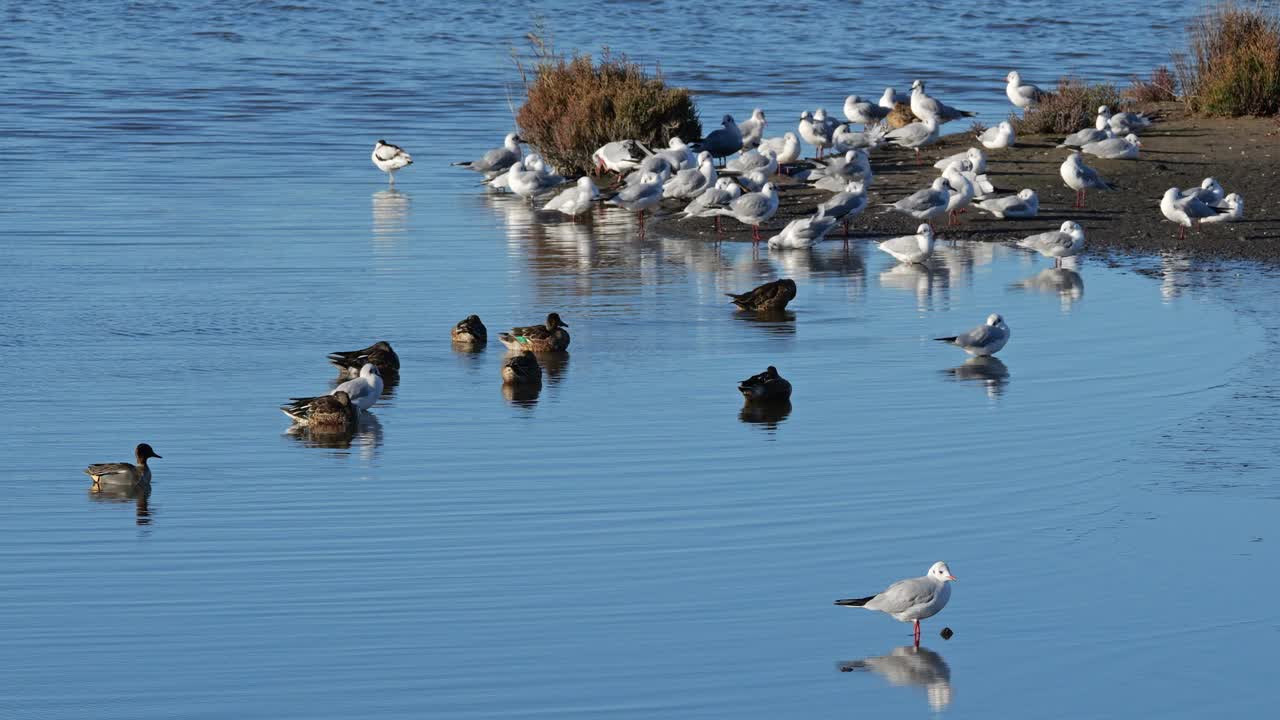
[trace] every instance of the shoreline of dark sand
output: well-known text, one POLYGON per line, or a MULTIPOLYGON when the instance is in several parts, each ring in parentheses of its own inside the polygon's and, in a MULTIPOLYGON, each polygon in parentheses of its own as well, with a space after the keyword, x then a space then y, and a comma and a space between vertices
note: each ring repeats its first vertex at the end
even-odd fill
MULTIPOLYGON (((1061 137, 1040 135, 1020 137, 1013 148, 987 151, 988 175, 1001 196, 1029 187, 1040 195, 1040 212, 1037 218, 999 220, 974 208, 961 215, 957 226, 936 223, 939 239, 1004 242, 1057 228, 1065 219, 1081 223, 1086 233, 1085 256, 1121 253, 1147 255, 1170 253, 1209 260, 1250 260, 1280 265, 1280 123, 1270 118, 1207 119, 1186 117, 1176 109, 1167 109, 1166 118, 1141 135, 1142 149, 1137 160, 1105 160, 1086 155, 1086 163, 1119 188, 1114 191, 1089 191, 1085 209, 1073 209, 1074 192, 1063 184, 1058 171, 1069 150, 1055 147, 1061 137), (1242 194, 1246 208, 1242 222, 1211 224, 1179 241, 1178 226, 1165 220, 1159 209, 1159 198, 1168 187, 1191 188, 1207 177, 1216 177, 1227 191, 1242 194)), ((922 163, 917 165, 912 152, 896 148, 878 149, 871 154, 874 179, 869 188, 869 208, 852 222, 851 237, 878 239, 914 233, 918 220, 882 207, 928 185, 940 172, 932 166, 937 159, 980 145, 968 131, 948 135, 922 152, 922 163)), ((779 188, 780 202, 777 214, 760 228, 764 239, 780 231, 791 220, 813 214, 817 205, 831 195, 780 175, 772 179, 779 188)), ((652 229, 671 236, 707 240, 751 242, 751 228, 724 217, 719 235, 710 218, 681 219, 676 212, 653 220, 652 229)), ((828 236, 828 242, 842 239, 839 227, 828 236)))

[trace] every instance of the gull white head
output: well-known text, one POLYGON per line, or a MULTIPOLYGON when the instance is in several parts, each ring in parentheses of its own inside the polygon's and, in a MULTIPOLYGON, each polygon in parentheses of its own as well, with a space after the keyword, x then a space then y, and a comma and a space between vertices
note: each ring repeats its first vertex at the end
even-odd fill
POLYGON ((697 157, 698 165, 700 166, 706 163, 712 162, 712 158, 711 154, 707 151, 701 151, 697 157))
POLYGON ((661 182, 661 176, 652 172, 646 172, 641 175, 640 184, 650 185, 653 184, 657 184, 661 182))
POLYGON ((509 150, 519 152, 520 137, 515 133, 508 133, 504 139, 504 147, 509 150))
POLYGON ((767 196, 776 195, 776 189, 775 185, 771 182, 766 182, 762 188, 761 193, 767 196))
POLYGON ((728 190, 732 187, 738 187, 738 186, 734 179, 729 177, 721 177, 715 182, 715 187, 722 190, 728 190))
POLYGON ((1037 197, 1036 191, 1028 188, 1020 191, 1017 196, 1021 199, 1025 201, 1030 200, 1037 197))
POLYGON ((1011 134, 1013 131, 1013 127, 1010 122, 1006 121, 1002 121, 998 126, 1001 131, 1006 134, 1011 134))
POLYGON ((935 191, 950 190, 951 186, 945 178, 939 177, 934 180, 930 188, 935 191))
POLYGON ((360 373, 360 377, 364 378, 368 378, 380 376, 379 370, 372 363, 367 363, 362 366, 360 373))
POLYGON ((825 108, 820 108, 815 111, 813 117, 814 121, 819 122, 824 122, 827 118, 827 114, 825 108))
POLYGON ((764 123, 765 121, 765 114, 761 108, 755 108, 752 113, 751 119, 764 123))
POLYGON ((1141 143, 1138 137, 1135 134, 1131 133, 1126 135, 1124 140, 1129 143, 1141 147, 1141 143))
POLYGON ((917 91, 924 92, 924 81, 917 79, 913 81, 911 88, 913 93, 917 91))
POLYGON ((686 148, 686 144, 679 136, 674 136, 669 140, 668 147, 669 149, 678 150, 686 148))
POLYGON ((1101 116, 1110 117, 1111 113, 1108 106, 1102 105, 1097 109, 1097 114, 1101 116))
POLYGON ((1215 195, 1220 195, 1225 191, 1215 178, 1207 177, 1202 182, 1200 186, 1203 189, 1213 191, 1215 195))
MULTIPOLYGON (((1001 315, 997 313, 993 313, 986 319, 986 324, 990 326, 996 326, 1005 323, 1001 315)), ((945 564, 943 564, 943 568, 945 569, 945 564)))
POLYGON ((848 104, 853 104, 861 102, 860 96, 856 95, 851 95, 846 98, 845 103, 848 104))
POLYGON ((1021 82, 1020 74, 1016 71, 1010 71, 1006 77, 1007 82, 1017 85, 1021 82))
POLYGON ((928 223, 917 226, 917 244, 921 251, 927 253, 932 253, 935 242, 935 237, 933 229, 928 223))
POLYGON ((1232 193, 1223 198, 1223 203, 1228 207, 1234 209, 1239 208, 1243 208, 1243 197, 1236 193, 1232 193))
POLYGON ((811 120, 813 116, 811 112, 806 110, 801 113, 800 118, 801 121, 811 120))
POLYGON ((1060 232, 1071 234, 1078 231, 1082 231, 1082 227, 1077 223, 1073 221, 1065 221, 1060 228, 1060 232))
MULTIPOLYGON (((951 572, 945 562, 940 561, 933 564, 927 573, 928 576, 943 582, 958 580, 951 572)), ((999 317, 997 314, 991 317, 999 317)))

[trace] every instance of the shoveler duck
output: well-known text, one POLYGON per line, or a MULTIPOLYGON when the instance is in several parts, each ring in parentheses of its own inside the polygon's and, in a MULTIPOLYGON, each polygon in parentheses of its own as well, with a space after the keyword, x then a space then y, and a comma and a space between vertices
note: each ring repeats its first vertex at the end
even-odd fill
POLYGON ((542 369, 533 353, 528 351, 523 351, 513 355, 504 361, 501 372, 504 384, 529 385, 537 385, 541 384, 542 369))
POLYGON ((778 401, 787 400, 791 397, 792 387, 790 382, 780 376, 775 366, 769 366, 765 371, 746 379, 739 384, 739 389, 747 401, 778 401))
POLYGON ((98 487, 103 484, 135 486, 149 484, 151 479, 151 472, 147 463, 148 458, 161 458, 148 443, 143 443, 136 446, 135 450, 136 464, 124 463, 109 463, 91 464, 83 471, 93 479, 93 486, 98 487))
POLYGON ((557 352, 566 350, 570 343, 570 337, 565 328, 569 326, 562 321, 559 315, 553 312, 548 315, 545 325, 512 328, 509 332, 499 334, 500 341, 508 348, 514 350, 529 350, 535 352, 557 352))
POLYGON ((366 363, 374 365, 384 379, 399 376, 400 362, 398 356, 387 341, 380 341, 368 347, 358 350, 333 352, 328 355, 328 360, 339 369, 340 376, 353 378, 359 377, 361 369, 366 363))
POLYGON ((762 285, 748 292, 740 294, 725 293, 732 298, 731 302, 744 310, 760 311, 784 309, 791 300, 795 298, 797 290, 794 280, 785 278, 762 285))
POLYGON ((351 401, 349 394, 345 391, 340 390, 331 395, 306 398, 291 398, 290 404, 281 406, 281 410, 301 427, 323 428, 337 430, 343 430, 353 427, 356 422, 358 409, 351 401))
POLYGON ((470 345, 483 345, 487 343, 487 329, 478 316, 472 314, 456 324, 451 331, 451 338, 454 343, 470 345))

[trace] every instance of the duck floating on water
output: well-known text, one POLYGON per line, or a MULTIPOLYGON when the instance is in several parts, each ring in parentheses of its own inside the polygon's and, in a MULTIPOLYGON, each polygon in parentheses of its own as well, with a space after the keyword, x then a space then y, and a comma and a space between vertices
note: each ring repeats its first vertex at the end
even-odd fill
POLYGON ((548 314, 545 324, 532 326, 512 328, 509 332, 499 333, 499 340, 508 348, 514 350, 527 350, 535 352, 557 352, 567 350, 571 339, 565 328, 569 326, 562 321, 558 313, 553 312, 548 314))
POLYGON ((141 443, 135 447, 136 464, 126 463, 107 463, 91 464, 83 471, 91 477, 95 488, 105 484, 136 486, 149 484, 151 479, 151 472, 147 462, 148 458, 161 458, 148 443, 141 443))

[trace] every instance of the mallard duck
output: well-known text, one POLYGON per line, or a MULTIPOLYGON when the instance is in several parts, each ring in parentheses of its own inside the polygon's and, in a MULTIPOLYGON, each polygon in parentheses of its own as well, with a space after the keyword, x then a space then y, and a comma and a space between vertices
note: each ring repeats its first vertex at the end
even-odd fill
POLYGON ((762 311, 767 310, 783 310, 796 295, 797 290, 794 280, 784 278, 779 280, 762 285, 746 293, 739 294, 725 293, 732 298, 731 302, 744 310, 762 311))
POLYGON ((514 350, 528 350, 536 352, 556 352, 566 350, 570 343, 570 336, 565 329, 569 326, 560 319, 558 313, 548 314, 545 325, 512 328, 509 332, 499 333, 499 339, 508 348, 514 350))
POLYGON ((291 398, 290 404, 281 406, 281 410, 300 426, 317 428, 346 429, 351 427, 356 423, 358 408, 352 403, 348 392, 340 390, 331 395, 306 398, 291 398))
POLYGON ((528 385, 536 385, 541 384, 542 369, 533 353, 528 351, 523 351, 513 355, 504 361, 501 372, 503 382, 507 384, 528 385))
POLYGON ((147 462, 148 458, 161 458, 148 443, 143 443, 136 446, 135 450, 136 464, 124 463, 103 463, 90 465, 83 471, 92 478, 94 487, 104 484, 123 485, 141 485, 150 483, 151 473, 147 462))
POLYGON ((451 332, 452 341, 459 344, 482 345, 487 344, 487 329, 478 316, 473 314, 456 324, 451 332))
POLYGON ((400 363, 398 356, 387 341, 380 341, 370 346, 359 350, 333 352, 328 355, 328 360, 338 368, 341 376, 352 378, 359 377, 361 369, 366 363, 373 364, 384 378, 399 376, 400 363))
POLYGON ((787 400, 791 397, 792 387, 790 382, 780 376, 775 366, 769 366, 765 371, 746 379, 739 384, 739 389, 747 401, 778 401, 787 400))

